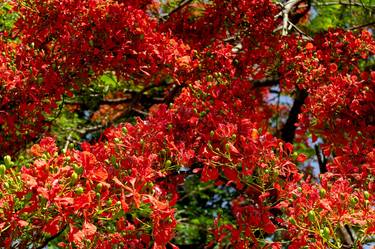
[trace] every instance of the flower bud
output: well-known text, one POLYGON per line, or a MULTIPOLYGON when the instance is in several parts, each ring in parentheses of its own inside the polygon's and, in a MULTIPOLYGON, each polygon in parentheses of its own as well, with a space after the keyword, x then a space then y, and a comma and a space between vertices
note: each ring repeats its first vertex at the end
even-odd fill
POLYGON ((147 182, 146 187, 153 188, 154 184, 153 182, 147 182))
POLYGON ((290 216, 289 221, 292 225, 296 225, 296 221, 292 216, 291 218, 290 216))
POLYGON ((308 213, 308 217, 311 222, 314 222, 316 219, 314 210, 310 210, 308 213))
POLYGON ((293 152, 292 155, 292 156, 294 159, 298 157, 298 153, 297 152, 293 152))
POLYGON ((77 180, 78 178, 78 174, 75 172, 73 172, 71 176, 71 183, 74 184, 77 180))
POLYGON ((350 201, 351 205, 354 206, 359 202, 359 200, 357 196, 355 196, 351 198, 350 201))
POLYGON ((5 156, 4 157, 4 163, 6 167, 7 168, 11 168, 9 167, 13 166, 13 163, 11 159, 11 156, 7 155, 5 156))
POLYGON ((165 163, 165 167, 168 168, 171 166, 172 162, 170 160, 166 160, 165 163))
POLYGON ((6 170, 6 166, 3 164, 1 164, 0 167, 0 176, 4 176, 6 170))
POLYGON ((96 186, 96 190, 97 192, 101 192, 103 185, 102 183, 98 183, 96 186))
POLYGON ((321 198, 325 197, 326 193, 326 190, 322 188, 319 190, 319 194, 321 198))
POLYGON ((321 231, 321 234, 323 238, 329 240, 330 238, 330 231, 328 227, 324 227, 321 231))
POLYGON ((75 189, 75 193, 78 195, 81 195, 84 191, 83 187, 79 187, 75 189))
POLYGON ((229 153, 230 148, 230 144, 228 143, 226 143, 225 146, 226 151, 228 151, 229 153))
POLYGON ((210 141, 207 143, 207 147, 211 150, 213 150, 213 147, 210 141))
POLYGON ((76 164, 73 165, 74 171, 78 174, 82 174, 83 172, 83 167, 80 167, 76 164))
POLYGON ((368 206, 369 208, 370 202, 369 200, 365 200, 364 205, 367 209, 368 206))

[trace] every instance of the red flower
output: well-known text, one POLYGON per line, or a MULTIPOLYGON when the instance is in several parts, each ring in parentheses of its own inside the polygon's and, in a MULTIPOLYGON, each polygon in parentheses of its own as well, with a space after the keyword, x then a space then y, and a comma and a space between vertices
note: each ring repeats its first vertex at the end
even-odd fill
POLYGON ((313 44, 309 42, 309 43, 306 44, 306 49, 309 50, 313 50, 314 49, 314 45, 313 44))

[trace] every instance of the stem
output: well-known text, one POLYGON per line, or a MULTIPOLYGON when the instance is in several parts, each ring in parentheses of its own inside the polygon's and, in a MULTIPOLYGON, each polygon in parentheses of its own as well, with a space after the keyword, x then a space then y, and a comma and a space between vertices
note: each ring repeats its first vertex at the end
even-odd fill
POLYGON ((53 236, 52 236, 47 239, 46 240, 41 246, 35 248, 38 249, 42 249, 47 246, 48 246, 48 243, 58 237, 64 232, 67 227, 67 225, 65 225, 58 233, 53 236))
POLYGON ((323 154, 323 159, 322 159, 320 150, 318 145, 315 145, 314 147, 318 161, 320 172, 320 174, 323 174, 327 172, 326 161, 325 157, 324 156, 323 154))
POLYGON ((375 5, 366 5, 368 6, 361 4, 363 3, 353 2, 344 2, 338 1, 340 2, 327 2, 313 3, 317 6, 328 6, 335 5, 352 6, 356 6, 366 8, 375 8, 375 5))
POLYGON ((306 98, 307 98, 308 94, 306 90, 297 90, 297 95, 294 102, 289 114, 287 121, 284 126, 282 130, 282 133, 281 138, 286 142, 293 143, 293 141, 295 137, 296 126, 295 125, 298 120, 298 116, 301 111, 303 105, 306 98))
POLYGON ((179 5, 170 12, 164 16, 161 17, 165 19, 164 20, 168 19, 169 17, 180 10, 184 7, 192 2, 194 0, 183 0, 178 4, 179 5))

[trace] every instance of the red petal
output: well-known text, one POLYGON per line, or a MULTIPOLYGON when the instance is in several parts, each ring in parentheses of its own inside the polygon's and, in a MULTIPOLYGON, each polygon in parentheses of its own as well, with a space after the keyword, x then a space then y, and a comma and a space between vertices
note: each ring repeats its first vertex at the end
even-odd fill
POLYGON ((306 44, 306 48, 307 50, 311 50, 315 47, 314 46, 313 44, 309 42, 309 43, 306 44))
POLYGON ((292 153, 293 151, 293 145, 290 143, 286 143, 285 145, 286 149, 288 152, 288 153, 292 153))
POLYGON ((48 233, 52 236, 53 236, 58 233, 60 228, 59 227, 59 220, 60 219, 56 218, 52 220, 43 228, 43 229, 44 232, 48 233))
POLYGON ((104 181, 108 178, 108 174, 106 170, 102 167, 96 169, 91 172, 90 177, 92 180, 97 181, 103 182, 104 181))
POLYGON ((263 227, 263 229, 266 233, 270 234, 273 234, 276 230, 277 227, 271 222, 266 223, 263 227))
POLYGON ((96 226, 90 223, 86 222, 85 222, 83 226, 83 229, 82 230, 85 236, 91 236, 95 235, 95 234, 97 230, 96 226))
POLYGON ((122 190, 121 196, 121 200, 120 200, 122 207, 122 208, 125 213, 128 212, 129 208, 127 204, 126 203, 125 199, 124 190, 122 190))
POLYGON ((237 179, 237 171, 233 169, 225 167, 223 167, 223 171, 226 177, 231 181, 236 181, 237 179))
POLYGON ((307 157, 307 156, 301 153, 302 154, 299 154, 296 160, 299 162, 303 162, 306 161, 307 157))

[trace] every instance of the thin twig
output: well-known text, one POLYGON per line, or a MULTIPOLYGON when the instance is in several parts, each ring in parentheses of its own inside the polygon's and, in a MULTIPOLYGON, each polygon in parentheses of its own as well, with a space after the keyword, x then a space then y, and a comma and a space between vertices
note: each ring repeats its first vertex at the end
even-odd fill
POLYGON ((315 145, 314 147, 315 151, 318 161, 320 172, 320 174, 323 174, 327 172, 326 161, 327 160, 325 158, 323 154, 323 158, 324 157, 322 160, 322 158, 320 150, 318 145, 315 145))
POLYGON ((104 129, 108 127, 110 125, 98 125, 94 126, 86 127, 75 129, 70 129, 68 130, 74 131, 82 135, 84 135, 88 133, 104 129))
POLYGON ((67 227, 67 225, 65 225, 58 233, 52 236, 47 239, 46 240, 43 244, 36 248, 37 249, 42 249, 46 247, 50 241, 54 240, 54 239, 59 237, 65 230, 67 227))
POLYGON ((63 151, 66 152, 68 148, 70 142, 71 136, 72 138, 72 133, 70 132, 66 140, 65 147, 64 145, 63 151))
MULTIPOLYGON (((132 97, 128 97, 124 98, 106 99, 99 100, 99 105, 114 105, 130 103, 132 102, 132 97)), ((68 105, 80 105, 85 104, 85 102, 76 100, 70 100, 65 102, 68 105)), ((157 103, 160 102, 162 102, 163 98, 157 97, 148 98, 144 94, 145 99, 150 100, 157 103)))
POLYGON ((65 95, 62 95, 62 101, 60 105, 59 106, 58 113, 49 121, 52 122, 54 121, 61 115, 62 111, 62 110, 64 106, 66 100, 65 99, 65 95))
POLYGON ((274 77, 262 78, 264 79, 256 80, 252 81, 253 87, 252 87, 253 89, 263 87, 268 87, 275 86, 279 84, 279 77, 275 76, 274 77))
MULTIPOLYGON (((103 98, 100 100, 98 100, 98 104, 103 105, 113 105, 131 103, 133 102, 134 98, 140 99, 151 100, 155 101, 156 103, 162 101, 162 98, 154 97, 152 97, 144 93, 156 87, 163 86, 161 85, 149 85, 140 91, 128 90, 125 91, 125 94, 132 95, 130 96, 121 98, 117 98, 109 99, 103 98)), ((65 100, 65 103, 69 105, 81 105, 86 103, 84 101, 76 100, 65 100)), ((95 97, 103 96, 99 94, 94 94, 89 96, 92 98, 95 97)))
POLYGON ((177 12, 183 8, 187 5, 191 3, 194 0, 182 0, 178 5, 178 6, 168 13, 161 17, 165 20, 166 20, 173 14, 177 12))
POLYGON ((213 184, 210 184, 206 186, 201 188, 198 187, 198 189, 191 191, 180 198, 179 197, 179 202, 180 202, 185 199, 191 196, 192 196, 198 192, 201 192, 208 189, 212 188, 213 184))
POLYGON ((372 22, 360 25, 354 26, 350 28, 347 29, 349 30, 353 30, 363 28, 368 26, 375 25, 375 21, 372 22))
POLYGON ((148 113, 143 111, 136 108, 132 108, 132 110, 136 112, 145 116, 149 115, 148 114, 148 113))
POLYGON ((313 38, 307 35, 300 29, 294 24, 292 22, 288 21, 291 26, 296 30, 297 30, 298 34, 299 32, 305 40, 313 41, 313 38))
POLYGON ((238 38, 235 36, 232 36, 228 37, 223 40, 224 42, 228 42, 236 40, 238 38))
POLYGON ((142 114, 147 116, 148 114, 138 109, 136 109, 134 108, 135 104, 139 103, 139 100, 144 93, 149 90, 157 86, 153 85, 150 85, 148 86, 147 86, 139 92, 138 92, 136 96, 133 97, 131 102, 129 104, 127 109, 122 115, 115 119, 111 121, 104 125, 100 125, 89 127, 84 128, 77 130, 75 130, 79 133, 84 135, 85 134, 96 131, 105 129, 106 128, 110 126, 114 123, 119 119, 130 114, 133 111, 135 111, 142 114))
POLYGON ((282 35, 285 36, 288 34, 289 27, 288 22, 289 24, 289 13, 293 7, 295 5, 299 2, 301 1, 299 0, 290 0, 284 4, 283 7, 282 14, 283 18, 282 31, 282 35))
POLYGON ((357 6, 365 8, 375 8, 375 5, 369 5, 363 6, 362 3, 354 2, 344 2, 338 1, 340 2, 323 2, 317 3, 316 1, 315 5, 318 6, 328 6, 335 5, 352 6, 357 6))
POLYGON ((354 240, 350 227, 346 225, 342 225, 342 223, 339 227, 339 234, 342 236, 340 236, 344 241, 343 240, 344 244, 341 246, 344 248, 353 248, 354 242, 354 240))

